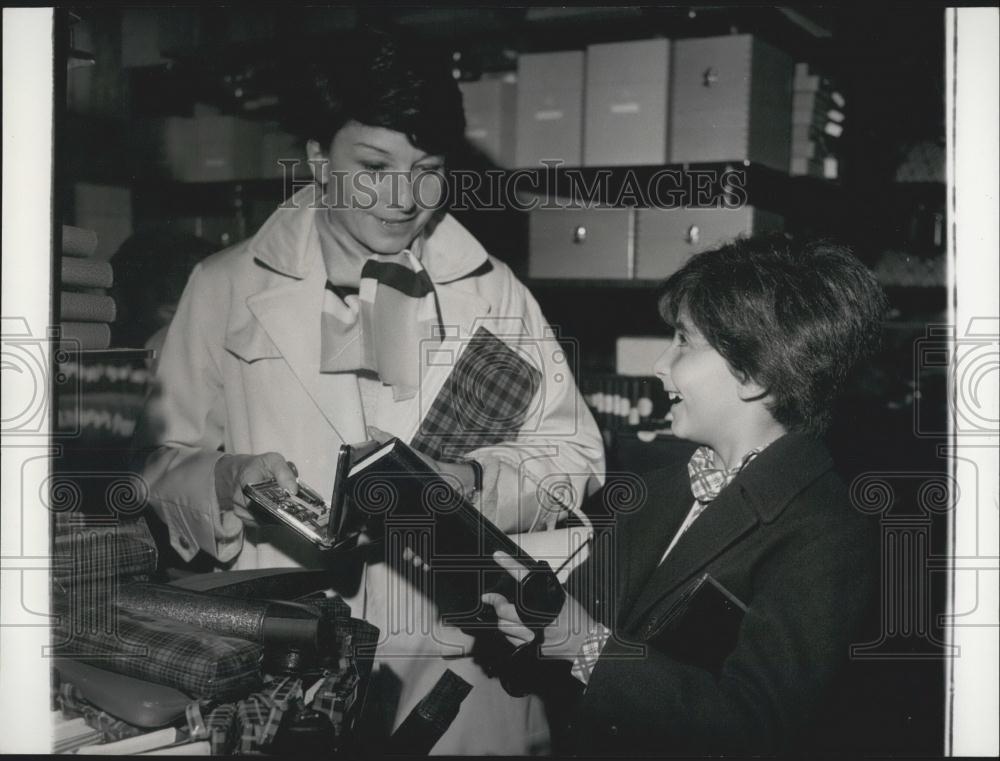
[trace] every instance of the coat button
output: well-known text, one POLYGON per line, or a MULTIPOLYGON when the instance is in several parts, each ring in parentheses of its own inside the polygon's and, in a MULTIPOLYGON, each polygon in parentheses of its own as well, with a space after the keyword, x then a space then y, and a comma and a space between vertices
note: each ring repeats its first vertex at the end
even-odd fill
POLYGON ((616 725, 612 725, 609 727, 609 731, 612 736, 617 736, 618 732, 618 728, 616 725))
POLYGON ((186 536, 181 535, 178 539, 178 542, 181 547, 185 549, 189 549, 190 544, 186 536))

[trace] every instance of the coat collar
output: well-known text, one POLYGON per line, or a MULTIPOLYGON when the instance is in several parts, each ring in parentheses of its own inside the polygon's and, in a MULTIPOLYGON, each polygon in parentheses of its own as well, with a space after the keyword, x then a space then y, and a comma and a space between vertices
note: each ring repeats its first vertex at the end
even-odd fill
MULTIPOLYGON (((322 194, 317 184, 311 183, 296 193, 276 210, 251 239, 248 247, 255 259, 276 272, 299 280, 304 279, 322 262, 315 219, 315 215, 323 210, 322 194)), ((444 214, 432 223, 433 227, 425 240, 421 256, 423 265, 435 284, 445 284, 464 278, 484 265, 488 260, 487 253, 480 243, 458 222, 449 214, 444 214)))
POLYGON ((798 494, 823 474, 832 469, 833 463, 828 451, 820 440, 803 433, 787 433, 767 447, 739 473, 730 486, 736 485, 741 496, 756 513, 762 522, 769 523, 775 520, 798 494))
MULTIPOLYGON (((316 187, 310 184, 274 213, 246 245, 263 274, 246 296, 247 319, 238 313, 227 328, 225 348, 249 363, 267 357, 283 357, 327 421, 345 442, 365 439, 358 385, 353 374, 320 374, 321 339, 320 320, 326 277, 314 215, 323 208, 316 203, 316 187)), ((490 262, 485 250, 457 221, 445 215, 424 243, 422 254, 424 265, 437 285, 438 302, 446 325, 470 325, 491 312, 490 303, 473 288, 463 287, 461 281, 490 262)))

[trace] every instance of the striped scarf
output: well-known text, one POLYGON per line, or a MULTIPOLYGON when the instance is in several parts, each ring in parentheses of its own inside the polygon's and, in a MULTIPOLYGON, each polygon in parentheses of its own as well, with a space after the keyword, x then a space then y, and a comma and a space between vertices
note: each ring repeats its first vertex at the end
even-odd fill
POLYGON ((434 285, 419 259, 409 248, 396 255, 374 254, 363 265, 357 290, 328 283, 322 318, 322 345, 321 372, 374 371, 383 383, 392 386, 395 401, 411 398, 417 393, 420 377, 420 354, 423 341, 441 341, 441 319, 434 285))

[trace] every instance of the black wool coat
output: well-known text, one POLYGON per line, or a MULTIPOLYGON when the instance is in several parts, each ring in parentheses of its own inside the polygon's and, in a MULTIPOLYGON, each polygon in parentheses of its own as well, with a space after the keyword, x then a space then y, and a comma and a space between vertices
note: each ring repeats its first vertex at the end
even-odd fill
POLYGON ((659 561, 694 501, 685 465, 645 476, 645 498, 636 510, 619 515, 605 541, 597 541, 591 557, 575 570, 567 586, 613 632, 584 692, 565 701, 556 729, 559 752, 589 755, 622 755, 729 752, 780 752, 808 746, 810 733, 822 719, 824 704, 877 597, 879 527, 852 505, 846 487, 834 471, 826 446, 812 437, 796 433, 784 435, 751 461, 690 526, 661 565, 659 561), (706 571, 748 606, 734 649, 713 672, 681 660, 656 638, 669 610, 691 583, 706 571))

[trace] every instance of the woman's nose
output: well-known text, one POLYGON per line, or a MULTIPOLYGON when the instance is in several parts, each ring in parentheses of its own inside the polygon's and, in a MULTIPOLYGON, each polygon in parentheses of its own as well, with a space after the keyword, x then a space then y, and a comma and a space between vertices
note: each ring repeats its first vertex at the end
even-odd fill
POLYGON ((405 172, 399 172, 392 176, 389 191, 389 208, 405 213, 412 212, 414 205, 414 198, 411 175, 405 172))

